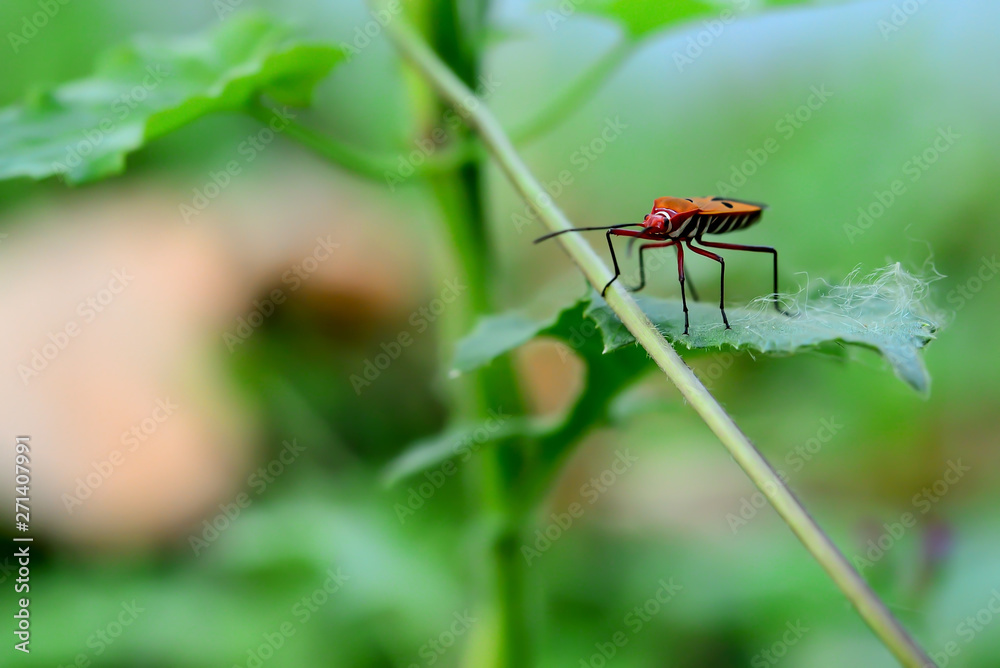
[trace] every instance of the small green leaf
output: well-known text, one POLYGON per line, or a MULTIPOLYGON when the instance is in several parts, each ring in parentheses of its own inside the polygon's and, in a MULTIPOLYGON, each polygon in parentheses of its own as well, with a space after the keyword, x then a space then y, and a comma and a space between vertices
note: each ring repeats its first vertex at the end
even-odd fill
POLYGON ((255 13, 225 23, 212 33, 192 38, 162 40, 138 39, 105 55, 91 77, 31 95, 25 103, 0 110, 0 180, 21 176, 39 179, 62 174, 68 182, 78 183, 122 172, 126 155, 152 140, 210 113, 241 110, 264 94, 283 105, 307 106, 314 86, 345 56, 338 48, 297 43, 289 39, 289 30, 255 13))
MULTIPOLYGON (((703 16, 714 19, 719 25, 730 22, 739 15, 752 12, 754 8, 747 2, 712 2, 704 0, 601 0, 585 4, 579 9, 584 12, 612 19, 621 24, 630 39, 638 41, 673 24, 703 16)), ((765 0, 761 5, 782 6, 794 4, 804 4, 805 0, 765 0)))
POLYGON ((551 332, 557 324, 560 314, 544 317, 534 317, 522 312, 516 311, 482 318, 471 332, 459 342, 452 368, 451 376, 473 370, 541 335, 551 332))
POLYGON ((584 316, 590 302, 582 300, 552 315, 532 316, 520 310, 483 318, 469 335, 459 342, 451 375, 472 371, 540 336, 551 337, 565 344, 561 354, 566 358, 575 353, 585 364, 586 374, 583 390, 567 414, 554 420, 515 416, 503 420, 500 427, 483 432, 484 425, 456 425, 433 437, 414 443, 386 468, 385 476, 390 483, 432 467, 467 451, 470 436, 477 429, 482 434, 472 440, 476 450, 493 442, 516 436, 528 437, 538 441, 538 463, 542 468, 540 480, 552 472, 559 460, 581 436, 594 427, 609 420, 610 403, 619 392, 645 371, 652 370, 643 351, 634 347, 613 355, 603 354, 603 341, 596 322, 584 316))
POLYGON ((504 415, 502 411, 491 416, 481 424, 460 424, 454 425, 437 434, 417 441, 408 446, 403 453, 387 465, 383 472, 383 479, 387 485, 392 485, 406 477, 435 467, 452 458, 467 459, 485 446, 497 441, 514 436, 541 436, 551 429, 551 425, 539 420, 504 415))
POLYGON ((581 11, 606 17, 614 20, 621 24, 631 39, 638 40, 660 30, 673 23, 703 15, 707 15, 721 11, 717 5, 699 0, 681 0, 666 2, 659 0, 603 0, 599 2, 592 2, 581 7, 581 11))
MULTIPOLYGON (((841 285, 828 285, 813 294, 782 299, 796 315, 789 317, 777 313, 769 300, 760 299, 745 308, 726 307, 732 329, 725 329, 717 306, 705 303, 689 303, 690 335, 683 335, 684 317, 680 301, 638 297, 638 301, 643 310, 666 337, 691 349, 742 348, 768 353, 786 354, 836 343, 859 345, 877 350, 889 363, 899 378, 921 393, 929 392, 930 378, 919 353, 933 338, 942 321, 927 302, 927 281, 906 272, 898 263, 863 277, 854 272, 841 285)), ((633 344, 635 339, 606 304, 595 294, 587 314, 599 323, 606 353, 633 344)))

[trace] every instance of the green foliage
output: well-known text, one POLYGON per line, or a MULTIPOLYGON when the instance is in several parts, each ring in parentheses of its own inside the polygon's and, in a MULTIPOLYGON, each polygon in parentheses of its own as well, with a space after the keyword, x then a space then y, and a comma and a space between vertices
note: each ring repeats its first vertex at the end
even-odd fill
MULTIPOLYGON (((704 0, 679 0, 668 2, 657 0, 601 0, 597 2, 586 3, 581 7, 581 11, 614 20, 621 25, 630 39, 638 41, 662 30, 672 24, 700 17, 712 17, 729 24, 737 14, 753 11, 754 3, 749 0, 717 3, 704 0)), ((798 4, 805 4, 804 0, 763 0, 762 4, 770 6, 782 6, 798 4)))
MULTIPOLYGON (((776 312, 769 300, 759 299, 746 308, 726 307, 731 329, 724 329, 717 306, 702 302, 689 304, 691 328, 688 336, 683 335, 684 319, 681 302, 675 300, 639 298, 639 303, 655 325, 670 339, 691 349, 736 348, 775 354, 785 354, 837 344, 851 344, 876 349, 889 363, 899 378, 919 392, 929 392, 930 378, 919 354, 942 325, 941 318, 927 302, 927 282, 910 274, 896 263, 860 279, 855 271, 842 284, 825 286, 814 294, 783 300, 793 304, 791 317, 776 312)), ((587 315, 597 321, 604 339, 606 353, 634 343, 635 339, 606 304, 596 294, 587 315)))
MULTIPOLYGON (((776 312, 770 299, 759 299, 746 307, 726 307, 732 329, 724 328, 717 305, 703 302, 689 302, 690 335, 683 335, 684 316, 680 300, 638 297, 639 303, 654 325, 669 339, 692 350, 744 349, 769 354, 789 354, 806 350, 839 351, 844 343, 876 350, 887 360, 899 378, 921 393, 929 392, 930 378, 919 353, 932 339, 942 321, 927 301, 927 282, 906 272, 898 263, 860 278, 855 271, 842 284, 827 285, 811 294, 781 297, 794 315, 788 316, 776 312)), ((537 337, 552 337, 565 345, 564 359, 571 349, 583 362, 587 371, 584 388, 566 417, 554 424, 515 416, 477 442, 478 446, 514 436, 526 436, 542 440, 541 460, 546 466, 557 462, 577 438, 589 430, 616 417, 611 405, 617 395, 651 367, 643 351, 634 346, 635 339, 600 296, 592 290, 590 296, 554 314, 534 316, 519 310, 482 318, 471 333, 458 343, 451 375, 472 372, 537 337)), ((386 469, 385 476, 390 483, 432 467, 458 454, 481 425, 462 423, 412 445, 386 469)))
MULTIPOLYGON (((900 378, 921 392, 929 388, 929 378, 918 352, 931 341, 942 320, 928 302, 927 282, 895 264, 859 278, 855 271, 842 284, 827 284, 810 294, 780 296, 792 316, 776 313, 770 299, 759 299, 746 307, 726 307, 732 329, 724 329, 717 305, 705 302, 689 302, 691 334, 683 335, 684 316, 680 300, 637 297, 640 304, 653 323, 666 337, 691 349, 743 348, 763 353, 784 354, 831 344, 852 344, 876 349, 887 359, 900 378)), ((453 367, 456 372, 468 372, 540 335, 561 339, 580 354, 590 367, 609 353, 628 347, 636 341, 601 297, 592 291, 589 298, 564 309, 558 315, 536 319, 517 311, 483 318, 472 332, 459 343, 453 367), (603 346, 592 345, 597 331, 603 346)))
POLYGON ((717 5, 699 0, 682 0, 675 2, 662 2, 658 0, 604 0, 601 2, 586 4, 581 8, 583 11, 612 19, 621 24, 630 38, 638 40, 658 31, 672 23, 719 11, 717 5))
POLYGON ((307 106, 314 87, 344 55, 337 47, 305 45, 289 39, 290 30, 256 14, 229 21, 217 30, 197 37, 167 40, 140 39, 107 53, 91 77, 34 94, 25 103, 0 111, 0 179, 24 176, 39 179, 61 174, 68 182, 79 183, 123 172, 125 156, 148 142, 214 112, 239 111, 265 94, 281 105, 307 106))
MULTIPOLYGON (((633 347, 614 355, 605 355, 596 321, 585 314, 591 303, 587 300, 581 300, 555 314, 536 317, 519 311, 484 317, 470 334, 458 343, 452 375, 475 371, 534 338, 543 336, 555 339, 565 346, 560 353, 564 360, 574 352, 586 366, 583 388, 570 410, 558 420, 550 421, 515 417, 505 421, 500 428, 490 432, 477 446, 515 436, 527 436, 538 440, 539 479, 543 480, 580 437, 594 427, 612 419, 611 403, 619 392, 650 368, 645 352, 633 347)), ((449 429, 439 435, 412 445, 387 468, 386 476, 391 481, 422 471, 458 454, 462 443, 481 425, 464 424, 449 429)))
POLYGON ((519 436, 540 436, 546 433, 547 429, 544 423, 519 416, 505 419, 501 413, 501 421, 495 429, 487 430, 481 425, 469 423, 457 424, 429 437, 421 439, 411 444, 402 454, 387 465, 382 476, 386 484, 393 485, 411 475, 433 468, 454 457, 474 453, 473 449, 508 438, 519 436), (485 436, 477 436, 477 429, 485 436))

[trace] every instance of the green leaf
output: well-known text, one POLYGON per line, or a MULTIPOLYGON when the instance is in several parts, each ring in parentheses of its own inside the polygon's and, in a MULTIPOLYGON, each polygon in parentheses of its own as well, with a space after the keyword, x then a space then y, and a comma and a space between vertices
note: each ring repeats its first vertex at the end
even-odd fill
POLYGON ((583 299, 552 314, 533 315, 522 311, 513 311, 481 318, 471 333, 459 341, 452 367, 452 376, 472 371, 540 336, 550 336, 562 340, 574 349, 579 350, 587 343, 594 343, 597 330, 595 321, 585 322, 585 313, 589 304, 589 299, 583 299))
MULTIPOLYGON (((746 307, 726 307, 732 329, 725 329, 717 305, 689 302, 690 334, 684 336, 684 315, 680 301, 638 297, 639 303, 652 322, 669 339, 692 350, 741 349, 784 355, 811 349, 839 353, 843 344, 878 350, 901 379, 919 392, 927 393, 931 382, 919 351, 930 342, 941 325, 941 318, 927 302, 929 281, 909 274, 897 263, 862 277, 856 270, 843 283, 780 298, 792 317, 776 313, 771 299, 758 299, 746 307)), ((615 397, 653 367, 633 336, 594 290, 588 297, 554 314, 535 316, 519 311, 485 317, 458 345, 451 375, 470 372, 540 336, 556 338, 585 363, 586 377, 582 392, 566 415, 553 423, 516 415, 477 439, 474 449, 511 436, 525 436, 538 440, 538 462, 551 472, 579 438, 592 428, 630 414, 615 407, 615 397)), ((385 472, 391 483, 459 455, 475 430, 482 430, 484 425, 458 425, 409 447, 385 472)))
POLYGON ((417 441, 408 446, 405 451, 386 466, 382 476, 385 484, 392 485, 409 476, 435 467, 452 458, 466 459, 485 445, 514 436, 541 436, 552 428, 544 422, 523 417, 503 415, 502 408, 499 412, 491 416, 481 424, 460 424, 454 425, 437 434, 417 441))
POLYGON ((499 356, 520 346, 538 336, 553 332, 561 314, 540 318, 530 316, 522 312, 509 312, 502 314, 484 317, 478 322, 473 331, 459 342, 452 368, 451 376, 471 371, 488 363, 499 356))
MULTIPOLYGON (((766 353, 786 354, 836 343, 857 345, 877 350, 890 364, 897 376, 919 392, 928 393, 931 380, 920 356, 920 350, 930 342, 942 324, 941 318, 927 302, 927 281, 906 272, 898 263, 861 278, 855 270, 841 285, 826 285, 812 294, 783 298, 784 303, 795 302, 790 310, 796 315, 789 317, 777 313, 768 299, 759 299, 746 308, 726 307, 731 329, 724 329, 718 307, 704 303, 689 303, 690 335, 683 335, 684 319, 681 302, 638 297, 639 305, 666 337, 691 349, 731 348, 750 349, 766 353)), ((632 344, 635 340, 603 300, 595 294, 587 314, 599 323, 606 353, 632 344)))
POLYGON ((699 0, 681 0, 666 2, 659 0, 602 0, 582 5, 581 11, 602 16, 614 20, 622 25, 629 37, 638 40, 662 29, 670 24, 703 15, 721 12, 720 6, 699 0))
POLYGON ((0 180, 23 176, 39 179, 61 174, 72 184, 97 179, 124 171, 125 156, 152 140, 211 113, 239 111, 265 94, 281 105, 307 106, 314 86, 345 56, 338 48, 297 43, 289 39, 289 29, 253 13, 227 22, 211 33, 193 38, 138 39, 105 55, 92 76, 33 95, 25 103, 0 110, 0 180))
MULTIPOLYGON (((723 23, 730 23, 734 18, 754 11, 753 5, 746 2, 712 2, 704 0, 597 0, 582 5, 580 11, 612 19, 620 24, 631 39, 640 40, 673 24, 703 16, 712 18, 723 23)), ((761 5, 782 6, 794 4, 803 4, 806 0, 765 0, 761 5)))
POLYGON ((635 346, 611 356, 603 353, 604 344, 596 321, 585 316, 590 301, 582 300, 555 313, 538 316, 516 311, 483 318, 469 335, 459 342, 452 370, 452 376, 472 371, 540 336, 552 337, 565 344, 560 354, 566 357, 575 353, 586 366, 586 376, 582 391, 567 414, 554 420, 515 416, 502 421, 499 428, 483 430, 490 423, 475 425, 465 424, 453 426, 436 436, 415 443, 387 467, 384 476, 391 482, 433 467, 468 450, 471 441, 473 451, 493 442, 516 436, 530 437, 538 443, 537 462, 542 468, 538 477, 540 489, 544 489, 544 482, 573 444, 589 430, 611 419, 611 403, 615 396, 643 372, 651 370, 644 351, 635 346), (471 437, 478 429, 479 437, 471 437))

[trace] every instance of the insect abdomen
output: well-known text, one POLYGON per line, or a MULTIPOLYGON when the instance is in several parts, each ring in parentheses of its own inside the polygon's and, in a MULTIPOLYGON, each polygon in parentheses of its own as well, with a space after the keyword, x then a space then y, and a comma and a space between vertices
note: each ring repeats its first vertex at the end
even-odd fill
POLYGON ((761 213, 760 209, 752 212, 712 213, 706 213, 698 214, 696 222, 697 228, 696 237, 705 234, 722 234, 746 228, 759 220, 761 213))

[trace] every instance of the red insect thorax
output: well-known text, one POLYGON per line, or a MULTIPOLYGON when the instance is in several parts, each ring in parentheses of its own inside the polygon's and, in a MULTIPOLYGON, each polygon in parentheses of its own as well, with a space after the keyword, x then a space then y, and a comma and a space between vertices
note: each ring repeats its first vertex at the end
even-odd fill
POLYGON ((664 234, 680 226, 686 220, 700 211, 699 207, 693 203, 685 199, 670 197, 662 197, 655 200, 650 214, 646 216, 642 224, 648 230, 664 234))

